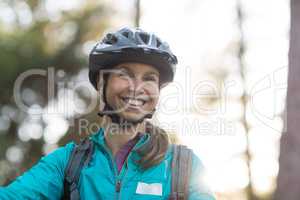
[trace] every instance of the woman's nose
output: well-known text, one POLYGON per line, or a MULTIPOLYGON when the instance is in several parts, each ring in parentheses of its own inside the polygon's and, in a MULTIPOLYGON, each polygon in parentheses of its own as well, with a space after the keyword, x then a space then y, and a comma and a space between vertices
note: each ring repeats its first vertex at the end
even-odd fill
POLYGON ((129 90, 135 93, 135 94, 143 91, 143 84, 144 84, 142 80, 138 79, 133 79, 129 84, 129 90))

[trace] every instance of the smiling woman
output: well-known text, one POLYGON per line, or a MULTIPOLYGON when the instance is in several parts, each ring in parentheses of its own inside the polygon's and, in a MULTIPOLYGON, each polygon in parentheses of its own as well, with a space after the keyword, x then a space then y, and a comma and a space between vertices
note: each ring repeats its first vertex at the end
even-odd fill
POLYGON ((161 41, 157 36, 137 28, 131 29, 125 28, 113 33, 107 34, 101 42, 97 44, 90 53, 89 74, 90 81, 98 92, 104 105, 99 113, 101 127, 98 131, 82 141, 78 146, 72 142, 41 159, 39 163, 7 187, 0 189, 0 199, 120 199, 179 199, 202 200, 215 200, 205 185, 203 178, 204 169, 199 158, 189 150, 184 151, 169 142, 168 134, 162 129, 151 124, 147 119, 152 117, 158 102, 160 89, 173 80, 177 59, 166 43, 161 41))

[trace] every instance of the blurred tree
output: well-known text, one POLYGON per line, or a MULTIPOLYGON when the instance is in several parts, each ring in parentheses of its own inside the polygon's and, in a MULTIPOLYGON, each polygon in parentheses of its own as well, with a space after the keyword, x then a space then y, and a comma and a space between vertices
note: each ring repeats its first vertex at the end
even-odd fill
POLYGON ((140 0, 134 0, 136 1, 135 4, 135 26, 138 27, 140 26, 140 20, 141 8, 141 4, 140 0))
MULTIPOLYGON (((21 111, 16 104, 13 97, 13 91, 14 83, 18 76, 23 72, 30 69, 42 69, 46 70, 50 67, 65 71, 66 79, 77 73, 82 67, 86 67, 87 61, 86 47, 90 41, 96 40, 103 32, 110 22, 108 13, 111 13, 111 9, 102 1, 91 0, 81 2, 79 5, 72 7, 72 2, 65 3, 56 1, 31 0, 25 1, 14 0, 16 1, 2 1, 0 4, 0 10, 8 16, 0 15, 0 90, 1 94, 0 99, 0 175, 0 185, 7 183, 17 175, 28 168, 40 158, 43 153, 43 147, 45 143, 43 136, 35 139, 30 138, 26 141, 19 136, 18 131, 22 123, 33 124, 33 121, 28 120, 28 113, 21 111)), ((46 77, 38 76, 32 76, 24 81, 21 88, 21 95, 22 99, 27 106, 38 105, 43 108, 52 100, 47 98, 46 99, 48 90, 46 77)), ((67 138, 74 137, 72 134, 65 134, 67 138)), ((42 120, 39 125, 46 127, 42 120)), ((68 141, 68 139, 64 138, 61 143, 68 141)), ((71 128, 69 132, 74 131, 71 128)), ((59 92, 55 89, 55 93, 59 92)))
POLYGON ((250 168, 251 160, 251 155, 249 149, 249 136, 248 138, 249 130, 249 125, 247 121, 246 112, 247 108, 247 104, 249 100, 249 95, 247 94, 246 87, 246 70, 245 66, 243 62, 243 57, 245 52, 245 45, 243 29, 244 17, 244 15, 240 0, 239 2, 238 0, 237 6, 237 10, 238 24, 240 32, 240 42, 238 54, 240 69, 240 74, 243 81, 244 92, 241 98, 241 102, 243 103, 243 116, 242 121, 244 128, 245 126, 246 135, 247 147, 245 153, 245 158, 247 163, 248 171, 249 183, 246 189, 247 197, 248 200, 256 200, 257 198, 254 193, 251 178, 251 166, 250 168))
POLYGON ((279 163, 279 173, 277 181, 277 189, 274 196, 274 200, 281 200, 285 199, 292 200, 296 200, 300 199, 300 174, 299 170, 300 164, 300 137, 299 133, 300 125, 299 123, 300 119, 300 84, 299 80, 300 68, 299 69, 300 59, 299 55, 300 49, 300 39, 299 35, 300 29, 300 2, 297 0, 292 0, 290 5, 291 9, 291 21, 290 38, 289 61, 289 71, 287 97, 286 104, 287 102, 286 111, 286 122, 287 126, 284 131, 281 138, 281 143, 279 163))

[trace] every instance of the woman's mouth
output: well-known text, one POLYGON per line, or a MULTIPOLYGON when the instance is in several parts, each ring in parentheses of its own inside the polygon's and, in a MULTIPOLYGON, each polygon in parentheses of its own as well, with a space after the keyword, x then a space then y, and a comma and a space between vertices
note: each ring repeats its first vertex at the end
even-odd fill
POLYGON ((124 97, 123 97, 121 97, 122 100, 127 106, 132 107, 142 107, 146 102, 146 100, 141 98, 124 97))

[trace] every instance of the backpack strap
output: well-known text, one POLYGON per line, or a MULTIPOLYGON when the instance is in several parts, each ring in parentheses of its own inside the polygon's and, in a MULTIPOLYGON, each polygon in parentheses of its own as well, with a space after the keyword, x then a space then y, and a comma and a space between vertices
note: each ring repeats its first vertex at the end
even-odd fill
POLYGON ((81 168, 82 170, 83 166, 87 165, 91 159, 93 153, 94 145, 92 141, 87 137, 87 138, 82 139, 79 144, 74 147, 70 156, 67 166, 65 170, 64 185, 64 194, 62 198, 62 200, 79 200, 80 196, 78 188, 78 184, 80 176, 81 168))
POLYGON ((191 174, 192 168, 192 152, 190 149, 183 145, 173 145, 173 149, 172 170, 172 183, 171 194, 169 199, 172 200, 187 200, 188 198, 189 182, 191 174))

